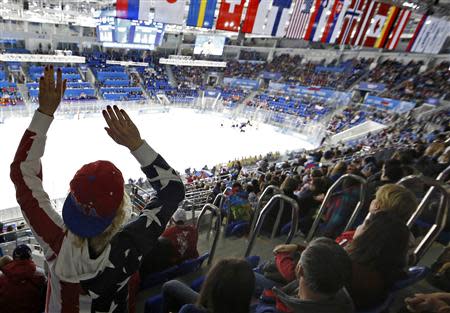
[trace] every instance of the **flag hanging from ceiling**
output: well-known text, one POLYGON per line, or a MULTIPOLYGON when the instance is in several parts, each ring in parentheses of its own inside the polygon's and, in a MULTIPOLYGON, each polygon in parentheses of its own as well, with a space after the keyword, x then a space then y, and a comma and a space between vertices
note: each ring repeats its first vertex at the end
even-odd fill
POLYGON ((150 6, 150 0, 116 0, 116 16, 119 18, 137 20, 145 20, 143 21, 149 20, 150 6))
POLYGON ((388 37, 393 29, 393 27, 401 10, 397 7, 395 6, 391 6, 388 11, 387 17, 382 29, 380 35, 377 39, 374 45, 375 48, 383 48, 387 41, 388 37))
POLYGON ((343 8, 339 17, 339 20, 341 24, 337 30, 330 37, 328 42, 334 39, 333 43, 344 44, 350 44, 355 35, 357 26, 360 21, 364 11, 368 2, 367 0, 348 0, 344 1, 343 8))
POLYGON ((216 29, 225 30, 236 32, 239 31, 239 27, 240 25, 243 8, 246 0, 222 0, 216 24, 216 29))
POLYGON ((270 9, 271 0, 249 0, 247 11, 241 30, 242 32, 247 33, 258 33, 262 30, 265 20, 270 9))
POLYGON ((424 16, 421 21, 417 27, 413 37, 410 41, 408 46, 407 51, 420 53, 431 53, 436 54, 440 52, 446 40, 450 33, 450 23, 447 21, 442 19, 429 16, 424 16))
MULTIPOLYGON (((406 52, 410 52, 414 43, 416 40, 420 32, 425 24, 425 22, 428 16, 426 15, 420 15, 417 25, 415 26, 413 36, 409 42, 409 43, 406 49, 406 52)), ((413 14, 416 16, 417 16, 417 14, 413 14)))
POLYGON ((384 47, 390 50, 395 50, 400 40, 401 35, 402 35, 404 30, 410 19, 411 15, 411 11, 407 10, 401 10, 401 11, 397 20, 397 21, 394 26, 388 41, 384 47))
POLYGON ((214 17, 217 1, 218 0, 191 0, 190 2, 188 16, 186 21, 186 25, 189 26, 207 28, 212 29, 214 22, 214 17))
POLYGON ((294 7, 289 24, 286 31, 286 37, 294 39, 304 39, 307 28, 315 7, 315 0, 297 0, 294 7))
POLYGON ((332 10, 336 7, 334 5, 339 1, 335 0, 325 0, 321 2, 319 8, 318 6, 318 11, 314 22, 311 29, 310 38, 311 41, 317 42, 321 41, 324 32, 330 16, 332 14, 332 10))
POLYGON ((159 0, 155 1, 154 0, 155 6, 154 22, 161 22, 167 24, 171 24, 182 25, 184 21, 185 0, 159 0))
POLYGON ((243 24, 242 31, 248 33, 281 37, 285 35, 287 25, 289 18, 289 11, 292 4, 292 0, 250 0, 247 9, 247 13, 243 24))
POLYGON ((314 7, 308 23, 307 29, 306 29, 304 37, 305 40, 312 40, 315 32, 316 32, 317 26, 322 13, 322 12, 326 6, 327 7, 329 1, 325 0, 323 3, 321 0, 315 0, 314 7))
POLYGON ((385 3, 378 3, 374 1, 371 1, 363 15, 362 20, 358 27, 356 39, 354 44, 359 46, 374 47, 379 37, 382 36, 385 24, 388 20, 388 16, 392 5, 385 3))

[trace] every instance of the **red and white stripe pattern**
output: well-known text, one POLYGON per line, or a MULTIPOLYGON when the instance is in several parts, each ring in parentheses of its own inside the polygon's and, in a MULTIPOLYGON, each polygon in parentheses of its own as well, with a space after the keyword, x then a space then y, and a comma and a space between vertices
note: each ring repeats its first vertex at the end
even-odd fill
POLYGON ((366 4, 366 9, 365 9, 358 26, 353 40, 352 41, 352 45, 361 46, 364 42, 365 36, 371 24, 372 19, 375 14, 377 10, 377 4, 376 2, 372 0, 368 0, 366 4))
POLYGON ((400 40, 401 35, 402 35, 404 30, 410 19, 411 15, 411 11, 402 9, 400 13, 396 23, 389 39, 385 47, 390 50, 395 50, 400 40))
POLYGON ((304 39, 305 33, 309 23, 311 16, 314 11, 314 0, 298 0, 295 4, 291 17, 289 24, 287 28, 286 35, 287 38, 298 39, 304 39))

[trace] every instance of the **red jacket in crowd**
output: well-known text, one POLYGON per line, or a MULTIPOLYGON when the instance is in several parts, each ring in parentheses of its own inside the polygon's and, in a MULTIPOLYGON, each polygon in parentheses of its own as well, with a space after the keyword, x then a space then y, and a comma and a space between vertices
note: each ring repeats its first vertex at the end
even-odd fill
POLYGON ((31 260, 14 260, 0 268, 3 273, 0 276, 0 307, 2 312, 29 313, 42 313, 45 306, 45 301, 46 279, 43 272, 37 271, 35 263, 31 260))
MULTIPOLYGON (((290 282, 296 279, 295 271, 297 263, 294 259, 291 253, 287 253, 283 252, 284 253, 277 253, 275 256, 275 260, 277 268, 279 272, 283 277, 286 281, 290 282)), ((348 231, 343 233, 337 238, 336 238, 335 242, 344 247, 352 242, 355 232, 356 231, 348 231)))
POLYGON ((175 252, 173 263, 175 264, 183 262, 185 260, 196 258, 199 256, 197 249, 198 233, 197 229, 191 225, 176 225, 166 229, 161 236, 170 240, 174 248, 175 252))

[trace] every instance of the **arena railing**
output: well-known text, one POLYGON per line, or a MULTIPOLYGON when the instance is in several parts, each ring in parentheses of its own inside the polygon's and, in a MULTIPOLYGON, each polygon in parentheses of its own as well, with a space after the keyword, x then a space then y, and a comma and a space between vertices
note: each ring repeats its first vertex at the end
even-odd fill
MULTIPOLYGON (((419 182, 432 187, 429 190, 433 189, 441 193, 440 201, 434 222, 424 237, 417 246, 414 251, 415 263, 419 262, 434 242, 444 229, 446 225, 448 212, 449 200, 448 192, 446 190, 443 186, 443 182, 438 180, 423 176, 410 175, 401 179, 397 184, 401 184, 402 185, 408 182, 419 182)), ((409 220, 407 225, 410 229, 414 224, 414 223, 423 212, 425 206, 430 200, 434 192, 427 192, 426 196, 422 200, 418 207, 409 220)))
MULTIPOLYGON (((440 191, 435 185, 431 185, 431 186, 422 199, 417 208, 408 221, 407 224, 410 228, 413 225, 420 215, 421 215, 432 198, 432 196, 436 191, 440 191)), ((444 183, 448 178, 450 173, 450 166, 449 166, 437 176, 436 181, 444 183)), ((440 206, 442 206, 442 204, 443 198, 441 194, 440 202, 440 206)), ((402 180, 398 184, 406 182, 402 180)), ((408 179, 410 180, 406 180, 406 181, 410 181, 414 179, 408 179)), ((421 180, 418 177, 417 180, 421 180)))
MULTIPOLYGON (((272 197, 269 201, 259 213, 255 227, 251 232, 249 242, 245 253, 245 257, 249 256, 254 246, 256 237, 259 235, 262 225, 269 211, 273 209, 278 201, 282 201, 287 202, 291 205, 292 215, 292 225, 290 231, 286 240, 284 244, 289 244, 297 232, 298 224, 299 208, 297 202, 293 199, 283 194, 277 194, 272 197)), ((256 216, 255 214, 254 218, 255 220, 256 216)))
POLYGON ((363 207, 367 188, 367 183, 365 179, 360 176, 352 174, 343 174, 328 190, 317 214, 313 224, 306 238, 306 242, 310 242, 313 238, 318 228, 323 215, 326 210, 326 206, 336 190, 346 179, 353 179, 359 182, 360 185, 359 200, 349 220, 346 225, 344 231, 350 230, 363 207))
POLYGON ((272 192, 274 194, 281 194, 282 190, 278 187, 274 185, 268 185, 261 194, 258 199, 256 208, 255 209, 254 216, 250 229, 252 231, 254 231, 256 224, 256 218, 260 213, 263 208, 263 202, 266 197, 272 192))
POLYGON ((216 206, 212 204, 205 204, 203 207, 197 220, 196 227, 198 231, 201 224, 201 221, 204 217, 207 211, 211 211, 210 217, 211 219, 207 235, 208 240, 211 230, 214 216, 216 216, 215 228, 215 232, 213 242, 210 251, 207 264, 211 265, 213 259, 216 251, 217 245, 221 230, 221 213, 220 209, 216 206))

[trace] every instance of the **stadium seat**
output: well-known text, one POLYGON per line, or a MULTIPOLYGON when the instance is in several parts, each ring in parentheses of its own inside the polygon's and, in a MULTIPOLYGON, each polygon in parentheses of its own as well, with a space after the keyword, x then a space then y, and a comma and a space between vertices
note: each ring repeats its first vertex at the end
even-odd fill
POLYGON ((413 285, 418 282, 426 278, 426 276, 430 273, 430 269, 426 267, 422 266, 415 266, 409 268, 407 274, 407 278, 404 279, 399 281, 394 285, 393 290, 400 290, 408 287, 413 285))
POLYGON ((203 309, 202 309, 197 306, 193 304, 186 304, 180 309, 179 313, 206 313, 207 311, 203 309))
POLYGON ((162 308, 162 295, 160 294, 157 295, 149 298, 145 301, 145 305, 144 312, 147 313, 160 313, 162 308))

